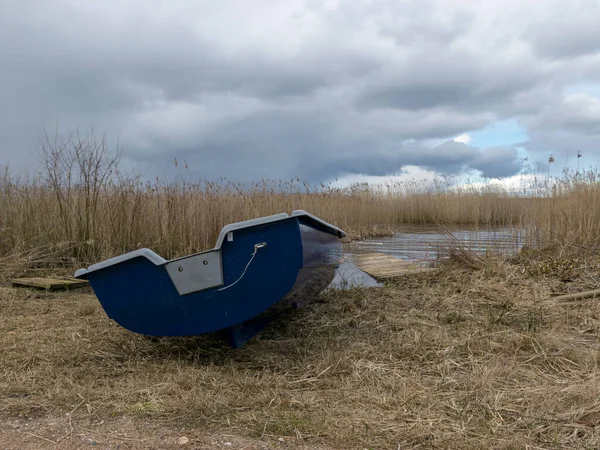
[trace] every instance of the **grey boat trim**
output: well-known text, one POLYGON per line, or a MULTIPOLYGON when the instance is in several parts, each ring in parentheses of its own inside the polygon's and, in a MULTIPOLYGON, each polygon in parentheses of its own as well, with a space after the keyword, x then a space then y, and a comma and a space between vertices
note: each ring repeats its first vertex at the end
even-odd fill
POLYGON ((346 233, 339 228, 321 219, 303 210, 293 210, 291 216, 292 217, 305 217, 314 223, 320 224, 323 227, 332 231, 336 234, 341 238, 346 237, 346 233))
POLYGON ((74 275, 75 278, 80 278, 88 273, 103 269, 107 267, 121 263, 125 261, 139 257, 144 257, 156 265, 161 265, 166 263, 167 261, 150 249, 146 248, 142 248, 137 250, 120 255, 92 265, 85 269, 82 268, 77 270, 74 275))
POLYGON ((341 238, 346 236, 345 232, 339 228, 303 210, 294 210, 291 215, 283 213, 248 220, 225 225, 222 229, 217 239, 216 246, 212 249, 196 253, 167 261, 150 249, 144 248, 123 254, 92 265, 85 269, 82 268, 77 270, 74 275, 75 278, 83 278, 89 273, 139 257, 144 257, 156 265, 162 265, 190 258, 199 255, 211 252, 219 251, 228 234, 237 230, 270 223, 291 218, 289 217, 304 218, 318 225, 341 238))
POLYGON ((222 228, 217 240, 216 244, 213 250, 220 249, 228 233, 241 229, 246 228, 257 226, 282 220, 289 218, 288 214, 284 213, 281 213, 273 215, 239 222, 226 225, 222 228))

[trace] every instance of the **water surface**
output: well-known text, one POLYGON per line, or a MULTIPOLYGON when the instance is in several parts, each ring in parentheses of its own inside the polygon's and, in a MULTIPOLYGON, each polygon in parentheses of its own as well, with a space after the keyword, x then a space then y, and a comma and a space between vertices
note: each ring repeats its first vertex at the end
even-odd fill
POLYGON ((507 254, 518 251, 523 244, 523 234, 521 230, 510 228, 477 228, 455 227, 418 227, 413 226, 402 228, 389 237, 377 238, 354 242, 344 245, 345 261, 339 268, 335 278, 329 288, 342 289, 356 287, 379 286, 378 282, 369 275, 357 268, 352 261, 352 254, 379 252, 404 260, 414 262, 421 265, 429 265, 443 256, 443 249, 448 246, 457 245, 480 254, 491 252, 507 254))
POLYGON ((429 227, 408 227, 398 231, 392 236, 353 242, 345 245, 345 252, 351 254, 377 252, 386 254, 404 260, 419 262, 431 262, 436 260, 445 247, 457 244, 465 248, 480 254, 488 252, 496 252, 505 253, 516 252, 523 244, 523 235, 520 230, 509 228, 484 228, 472 229, 457 227, 446 227, 445 231, 439 228, 429 227))

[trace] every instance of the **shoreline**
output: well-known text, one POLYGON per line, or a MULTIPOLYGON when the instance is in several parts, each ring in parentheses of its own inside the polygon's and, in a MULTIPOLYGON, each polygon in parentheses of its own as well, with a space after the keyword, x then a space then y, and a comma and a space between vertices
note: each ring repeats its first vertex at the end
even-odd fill
POLYGON ((5 350, 0 369, 6 376, 0 387, 0 410, 5 424, 0 434, 7 444, 18 438, 29 448, 41 447, 69 432, 66 412, 73 427, 68 439, 75 446, 90 437, 105 448, 120 441, 122 448, 143 448, 154 445, 163 448, 224 448, 227 441, 235 448, 387 448, 423 446, 431 448, 511 448, 529 445, 578 448, 600 444, 595 425, 596 393, 600 395, 600 372, 596 347, 600 336, 600 307, 594 299, 556 300, 552 294, 573 293, 595 288, 600 272, 600 259, 591 255, 583 262, 577 254, 560 258, 524 253, 509 260, 490 258, 477 270, 454 260, 445 261, 437 271, 393 278, 380 287, 326 292, 303 309, 291 311, 241 349, 229 349, 211 337, 149 339, 124 330, 108 319, 92 293, 44 293, 0 287, 0 344, 5 350), (190 445, 176 443, 182 432, 190 445), (114 440, 115 435, 137 440, 114 440))

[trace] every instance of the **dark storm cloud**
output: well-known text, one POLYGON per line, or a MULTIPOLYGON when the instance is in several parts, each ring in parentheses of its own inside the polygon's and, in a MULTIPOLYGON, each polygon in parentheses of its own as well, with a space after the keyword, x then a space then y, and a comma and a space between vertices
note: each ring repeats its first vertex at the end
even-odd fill
POLYGON ((600 145, 600 138, 596 137, 570 133, 546 131, 547 132, 536 134, 534 133, 524 146, 531 156, 527 169, 539 173, 546 174, 549 167, 551 172, 559 175, 564 169, 573 170, 593 167, 597 169, 600 168, 600 158, 597 150, 600 145), (551 154, 554 158, 554 163, 549 165, 549 158, 551 154), (581 159, 577 157, 578 151, 582 155, 581 159))
POLYGON ((553 59, 567 59, 600 53, 600 28, 598 24, 600 16, 600 3, 595 0, 582 0, 569 5, 564 3, 552 2, 548 4, 548 8, 540 14, 537 22, 528 30, 526 34, 536 52, 546 58, 553 59))
POLYGON ((485 176, 493 178, 498 178, 507 177, 519 172, 523 168, 523 164, 519 157, 516 149, 512 148, 494 147, 496 148, 488 148, 482 151, 474 160, 470 162, 469 167, 479 171, 485 176))
POLYGON ((375 108, 382 107, 417 110, 443 106, 465 111, 481 111, 492 110, 508 103, 513 107, 515 97, 519 94, 535 88, 541 77, 542 68, 525 67, 515 62, 480 61, 459 51, 452 55, 440 55, 433 59, 428 54, 421 54, 408 58, 404 64, 375 82, 363 91, 359 100, 359 105, 366 108, 375 108))
POLYGON ((531 153, 532 168, 547 168, 549 156, 554 156, 556 162, 552 167, 556 173, 565 168, 575 169, 578 164, 577 152, 583 154, 578 166, 592 166, 600 167, 600 106, 600 99, 589 94, 573 94, 547 105, 541 109, 539 114, 526 120, 524 124, 530 131, 530 139, 522 145, 531 153))
MULTIPOLYGON (((232 0, 217 2, 185 2, 133 1, 43 2, 3 2, 0 11, 0 158, 19 164, 34 150, 36 136, 42 126, 94 128, 121 140, 127 161, 146 165, 159 174, 172 169, 173 156, 187 161, 191 176, 240 179, 301 177, 320 182, 344 174, 388 175, 410 164, 451 175, 474 169, 492 176, 510 176, 521 170, 514 148, 480 149, 450 140, 453 136, 474 131, 505 118, 518 117, 536 140, 547 142, 548 133, 561 128, 578 137, 596 132, 594 99, 563 101, 563 90, 575 73, 579 83, 592 82, 600 71, 600 62, 586 57, 564 65, 559 59, 593 53, 594 30, 583 27, 568 45, 554 54, 551 30, 555 19, 568 9, 574 23, 585 11, 586 1, 575 2, 576 8, 555 3, 548 13, 512 0, 500 7, 492 0, 470 5, 457 1, 314 1, 290 0, 264 5, 232 0)), ((531 152, 540 151, 536 143, 529 143, 531 152)))
MULTIPOLYGON (((188 127, 198 129, 204 126, 210 130, 199 140, 193 135, 191 139, 178 142, 180 146, 174 151, 179 160, 187 160, 192 168, 219 167, 219 161, 226 161, 220 172, 236 179, 272 177, 273 172, 284 178, 300 177, 316 181, 331 178, 343 173, 367 173, 373 175, 383 175, 399 170, 405 165, 419 165, 448 173, 459 173, 470 161, 477 157, 478 150, 453 141, 431 148, 420 143, 408 144, 408 140, 417 137, 439 138, 460 133, 465 127, 485 123, 481 118, 449 113, 428 114, 418 117, 400 112, 385 113, 380 111, 369 114, 359 114, 351 111, 344 113, 338 105, 323 103, 316 115, 312 106, 302 104, 272 109, 263 105, 238 103, 238 110, 249 107, 253 112, 247 115, 242 113, 237 119, 207 124, 200 120, 188 127)), ((138 159, 157 154, 174 139, 168 137, 153 123, 141 124, 145 131, 139 133, 150 136, 154 146, 135 155, 138 159)), ((236 102, 230 98, 233 109, 236 102)))
POLYGON ((574 94, 568 96, 562 100, 545 106, 541 109, 538 115, 530 119, 529 124, 529 129, 533 132, 544 132, 544 130, 558 130, 581 135, 596 136, 600 137, 600 99, 587 94, 574 94))

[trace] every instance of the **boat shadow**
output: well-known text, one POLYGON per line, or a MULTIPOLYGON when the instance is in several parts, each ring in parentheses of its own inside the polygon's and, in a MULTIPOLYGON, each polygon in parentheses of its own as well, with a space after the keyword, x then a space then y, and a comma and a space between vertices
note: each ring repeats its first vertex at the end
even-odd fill
MULTIPOLYGON (((339 306, 330 300, 339 293, 326 293, 314 299, 311 303, 300 308, 286 308, 270 319, 272 322, 240 348, 234 348, 229 344, 227 332, 219 331, 197 336, 181 337, 163 337, 141 336, 144 358, 160 360, 176 360, 181 363, 204 365, 209 364, 218 365, 256 361, 279 359, 288 359, 302 349, 303 353, 315 351, 320 347, 337 344, 324 342, 314 345, 316 340, 324 341, 327 337, 342 331, 333 324, 331 330, 324 329, 322 323, 334 323, 339 321, 339 306)), ((343 330, 347 338, 352 338, 351 329, 343 330)))

